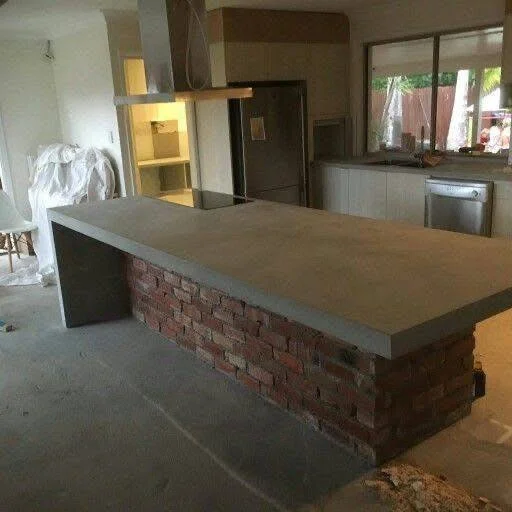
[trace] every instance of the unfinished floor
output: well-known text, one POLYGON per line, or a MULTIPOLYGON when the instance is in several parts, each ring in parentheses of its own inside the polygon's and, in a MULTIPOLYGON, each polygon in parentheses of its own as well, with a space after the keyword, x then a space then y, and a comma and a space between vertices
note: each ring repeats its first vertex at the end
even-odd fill
MULTIPOLYGON (((0 437, 3 455, 0 459, 1 510, 75 511, 86 510, 260 511, 265 510, 386 510, 362 484, 368 468, 320 435, 224 376, 220 375, 132 319, 65 331, 60 322, 56 289, 35 287, 0 289, 0 318, 10 319, 17 327, 16 333, 0 334, 0 437)), ((406 453, 402 458, 493 500, 506 510, 512 507, 512 357, 512 311, 477 326, 477 352, 488 375, 488 395, 476 403, 471 416, 406 453)), ((5 270, 0 257, 0 272, 5 270)))

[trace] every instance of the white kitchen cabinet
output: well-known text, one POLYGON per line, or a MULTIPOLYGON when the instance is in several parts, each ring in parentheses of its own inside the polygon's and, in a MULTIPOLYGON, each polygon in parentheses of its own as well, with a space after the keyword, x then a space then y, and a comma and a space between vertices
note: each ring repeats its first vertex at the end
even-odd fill
POLYGON ((494 187, 494 201, 493 212, 492 235, 494 237, 503 237, 512 238, 512 182, 495 182, 494 187))
POLYGON ((387 188, 386 184, 387 180, 386 173, 381 171, 370 171, 359 169, 351 169, 349 172, 349 214, 352 215, 377 219, 386 219, 387 199, 387 188))
POLYGON ((326 165, 316 166, 315 173, 315 184, 314 199, 315 207, 335 213, 349 214, 349 171, 338 167, 326 165))
POLYGON ((387 206, 386 219, 391 220, 401 221, 423 226, 424 222, 425 196, 425 175, 405 173, 390 173, 387 173, 387 206))

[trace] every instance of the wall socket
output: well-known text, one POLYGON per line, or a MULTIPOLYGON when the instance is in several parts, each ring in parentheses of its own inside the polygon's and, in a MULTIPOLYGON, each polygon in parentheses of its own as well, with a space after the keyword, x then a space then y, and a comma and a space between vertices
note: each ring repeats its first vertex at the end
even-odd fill
POLYGON ((107 133, 107 137, 108 141, 110 144, 114 144, 114 132, 111 130, 110 129, 107 133))

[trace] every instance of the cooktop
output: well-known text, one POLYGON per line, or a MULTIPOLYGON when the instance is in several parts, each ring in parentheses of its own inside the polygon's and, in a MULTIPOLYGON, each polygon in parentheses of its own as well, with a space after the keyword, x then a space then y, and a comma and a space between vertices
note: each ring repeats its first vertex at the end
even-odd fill
POLYGON ((206 210, 210 210, 227 207, 250 203, 254 201, 243 197, 222 193, 204 190, 192 189, 191 194, 185 194, 178 197, 171 194, 161 195, 158 199, 168 202, 179 204, 183 206, 191 207, 206 210))

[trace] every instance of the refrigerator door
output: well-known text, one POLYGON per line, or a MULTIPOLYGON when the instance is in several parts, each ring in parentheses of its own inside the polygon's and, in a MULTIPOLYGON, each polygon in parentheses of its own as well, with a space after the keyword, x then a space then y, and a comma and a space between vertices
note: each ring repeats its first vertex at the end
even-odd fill
POLYGON ((254 98, 241 100, 241 120, 243 139, 243 165, 245 173, 245 190, 248 197, 273 200, 294 204, 304 204, 305 155, 304 150, 304 98, 301 86, 254 87, 254 98))

